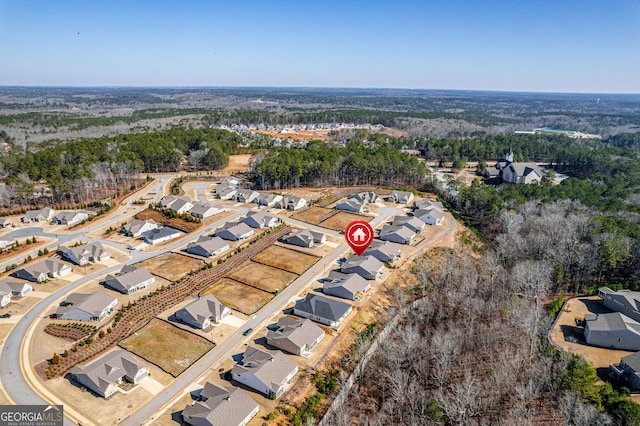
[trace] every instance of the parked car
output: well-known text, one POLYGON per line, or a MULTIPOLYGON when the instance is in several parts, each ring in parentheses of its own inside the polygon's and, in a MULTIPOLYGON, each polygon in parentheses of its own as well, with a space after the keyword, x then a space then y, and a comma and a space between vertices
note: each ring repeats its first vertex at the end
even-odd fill
POLYGON ((253 331, 253 328, 249 328, 243 332, 243 336, 247 336, 249 334, 253 331))

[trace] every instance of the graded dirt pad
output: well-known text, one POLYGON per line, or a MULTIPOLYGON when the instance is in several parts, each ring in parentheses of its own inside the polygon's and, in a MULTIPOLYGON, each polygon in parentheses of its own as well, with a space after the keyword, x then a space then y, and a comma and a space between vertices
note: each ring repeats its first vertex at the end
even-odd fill
POLYGON ((215 283, 212 287, 201 294, 213 294, 222 304, 247 315, 252 315, 260 309, 271 300, 275 297, 274 294, 263 291, 228 278, 223 278, 215 283))
POLYGON ((229 278, 267 292, 273 293, 277 290, 282 290, 285 288, 299 276, 293 273, 282 270, 258 263, 248 261, 243 263, 240 267, 228 275, 229 278))
POLYGON ((212 343, 202 337, 179 328, 167 322, 154 318, 145 327, 119 343, 121 347, 156 365, 166 372, 176 377, 215 346, 212 343))
POLYGON ((339 231, 343 231, 347 226, 350 222, 357 220, 363 220, 368 222, 373 218, 371 217, 358 215, 345 212, 338 212, 338 213, 325 220, 320 223, 320 226, 331 229, 339 231))
POLYGON ((220 171, 223 172, 250 172, 250 160, 253 154, 238 154, 236 155, 230 155, 228 165, 220 171))
POLYGON ((162 255, 151 258, 134 266, 138 267, 142 266, 152 273, 170 281, 175 281, 183 277, 192 271, 199 270, 205 263, 201 260, 175 253, 169 252, 162 255))
POLYGON ((303 273, 315 263, 319 260, 319 257, 299 252, 299 251, 279 246, 273 245, 252 258, 253 261, 280 269, 282 269, 299 275, 303 273))
POLYGON ((326 216, 332 213, 334 210, 315 206, 294 214, 290 217, 308 223, 313 224, 317 224, 326 216))

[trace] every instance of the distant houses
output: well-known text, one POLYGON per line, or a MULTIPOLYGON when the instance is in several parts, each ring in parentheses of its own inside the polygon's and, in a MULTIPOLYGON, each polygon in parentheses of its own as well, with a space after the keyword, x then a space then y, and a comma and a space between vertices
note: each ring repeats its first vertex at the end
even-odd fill
POLYGON ((178 310, 175 315, 176 319, 195 328, 203 330, 207 328, 214 323, 218 323, 231 313, 230 309, 217 300, 213 295, 209 294, 197 299, 187 305, 183 308, 178 310))
POLYGON ((124 294, 132 294, 145 288, 149 285, 155 282, 155 277, 143 267, 137 268, 125 265, 120 272, 114 275, 108 274, 105 279, 105 286, 124 294))
POLYGON ((216 426, 220 425, 229 426, 245 426, 259 412, 259 405, 243 390, 236 387, 232 387, 226 388, 208 381, 199 393, 196 402, 186 406, 182 412, 182 417, 185 423, 195 426, 216 426))
POLYGON ((308 319, 294 319, 287 317, 281 317, 277 324, 277 328, 268 331, 266 338, 267 344, 292 354, 303 356, 308 356, 311 352, 325 336, 324 330, 308 319))
POLYGON ((106 398, 113 394, 118 388, 121 382, 126 381, 134 384, 138 383, 149 375, 149 369, 134 358, 126 350, 118 349, 100 358, 91 364, 86 366, 77 366, 71 372, 71 376, 74 380, 100 396, 106 398))
POLYGON ((287 384, 291 382, 298 371, 298 366, 280 351, 271 351, 261 350, 252 346, 247 346, 240 362, 234 366, 231 372, 232 379, 261 393, 269 397, 276 398, 282 395, 287 384))
POLYGON ((69 248, 61 246, 60 251, 65 259, 81 266, 88 264, 90 262, 100 262, 108 259, 111 257, 111 253, 105 249, 101 243, 97 242, 81 245, 69 248))
POLYGON ((59 319, 67 320, 90 321, 96 321, 100 322, 113 312, 113 308, 118 304, 118 299, 102 291, 98 291, 88 294, 72 293, 67 296, 63 305, 58 308, 55 315, 59 319))
POLYGON ((229 250, 229 244, 219 237, 211 237, 203 236, 194 242, 190 242, 186 248, 186 252, 207 258, 215 256, 229 250))

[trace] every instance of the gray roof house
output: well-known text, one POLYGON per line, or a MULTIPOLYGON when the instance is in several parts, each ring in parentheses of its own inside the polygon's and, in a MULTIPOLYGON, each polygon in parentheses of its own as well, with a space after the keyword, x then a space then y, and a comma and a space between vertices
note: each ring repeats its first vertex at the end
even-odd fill
POLYGON ((143 233, 142 236, 145 242, 149 244, 158 244, 172 239, 179 238, 182 234, 182 232, 176 229, 166 226, 156 229, 152 229, 143 233))
POLYGON ((363 254, 365 256, 372 256, 384 263, 391 263, 395 261, 400 258, 401 254, 400 249, 391 242, 387 241, 374 240, 368 248, 367 248, 363 254))
POLYGON ((136 268, 126 265, 122 268, 121 272, 116 274, 115 276, 110 274, 106 276, 105 281, 106 286, 114 290, 124 294, 131 294, 145 288, 151 283, 155 282, 155 277, 144 268, 136 268))
POLYGON ((625 377, 630 384, 632 389, 640 389, 640 351, 635 353, 621 358, 620 368, 625 372, 625 377))
POLYGON ((347 274, 356 273, 368 280, 373 280, 379 277, 382 273, 384 269, 384 264, 374 257, 372 256, 359 256, 352 254, 342 263, 340 272, 347 274))
POLYGON ((414 194, 410 192, 394 190, 390 195, 388 198, 389 203, 390 202, 402 204, 409 204, 414 198, 414 194))
POLYGON ((257 212, 249 211, 245 217, 240 220, 242 222, 248 225, 253 228, 258 228, 258 229, 267 227, 272 228, 278 225, 280 221, 277 217, 267 213, 261 211, 257 212))
POLYGON ((216 230, 215 235, 223 239, 228 240, 235 241, 242 240, 248 238, 254 234, 254 231, 249 226, 242 222, 238 223, 233 222, 229 222, 224 225, 216 230))
POLYGON ((229 244, 219 237, 212 237, 202 236, 195 242, 189 243, 186 249, 188 253, 208 258, 229 250, 229 244))
POLYGON ((55 214, 55 210, 48 208, 43 208, 45 209, 37 210, 27 211, 21 219, 22 223, 26 223, 44 221, 48 221, 52 219, 55 214))
POLYGON ((270 193, 263 192, 253 201, 262 206, 266 206, 270 207, 274 206, 278 204, 279 205, 283 198, 281 195, 270 193))
POLYGON ((69 248, 65 247, 61 247, 60 250, 66 259, 78 265, 83 265, 87 264, 91 261, 98 262, 111 258, 111 253, 104 248, 100 242, 91 243, 69 248))
POLYGON ((118 299, 102 291, 98 291, 88 294, 74 293, 70 294, 66 297, 64 305, 60 306, 56 312, 57 319, 70 320, 93 321, 101 321, 113 312, 113 308, 118 304, 118 299))
POLYGON ((190 198, 179 196, 170 195, 163 198, 159 203, 160 207, 164 208, 168 208, 174 211, 179 214, 183 214, 189 211, 193 206, 190 198))
POLYGON ((639 322, 640 322, 640 292, 626 290, 614 291, 606 287, 601 287, 598 294, 602 298, 602 302, 605 306, 613 311, 621 313, 639 322))
POLYGON ((414 216, 418 218, 427 224, 432 225, 440 225, 444 219, 444 213, 436 208, 430 208, 428 209, 417 209, 413 211, 414 216))
POLYGON ((117 390, 120 383, 125 380, 135 384, 146 378, 149 373, 149 369, 138 361, 130 354, 125 350, 119 349, 105 355, 94 362, 86 366, 77 366, 71 371, 71 375, 74 380, 89 389, 103 398, 107 398, 117 390))
POLYGON ((510 163, 500 171, 500 176, 503 182, 516 183, 516 184, 523 183, 527 184, 534 183, 539 183, 542 179, 542 173, 536 163, 517 163, 513 162, 510 163))
POLYGON ((248 345, 243 355, 241 363, 235 365, 231 371, 232 379, 270 397, 278 398, 284 392, 286 384, 291 382, 298 370, 297 364, 289 359, 285 354, 280 351, 264 351, 248 345))
POLYGON ((327 279, 324 280, 323 293, 328 295, 350 300, 356 300, 370 289, 370 282, 357 274, 345 274, 335 271, 331 271, 327 279))
POLYGON ((640 323, 618 312, 589 315, 585 316, 585 340, 590 345, 614 349, 633 351, 640 351, 640 323))
POLYGON ((194 203, 192 208, 188 211, 192 216, 197 218, 204 219, 220 213, 224 211, 224 209, 210 204, 202 203, 194 203))
POLYGON ((335 205, 335 209, 340 210, 353 212, 360 213, 364 210, 366 201, 362 201, 354 198, 349 198, 349 199, 339 202, 335 205))
POLYGON ((366 192, 361 192, 353 195, 352 198, 356 199, 357 200, 369 203, 377 203, 382 201, 381 198, 374 192, 368 191, 366 192))
POLYGON ((285 243, 294 245, 302 247, 306 247, 310 248, 317 244, 322 244, 326 242, 326 235, 322 233, 306 229, 304 229, 284 237, 282 240, 285 243))
POLYGON ((0 280, 0 291, 8 292, 12 294, 12 296, 17 297, 23 297, 30 293, 33 289, 32 285, 28 283, 19 282, 8 280, 0 280))
POLYGON ((256 191, 249 189, 238 189, 236 192, 235 197, 236 201, 243 203, 250 203, 254 201, 260 194, 256 191))
POLYGON ((222 200, 226 200, 235 199, 236 192, 239 191, 237 187, 233 185, 221 183, 216 186, 216 197, 222 200))
POLYGON ((56 278, 72 272, 72 269, 70 265, 64 264, 53 259, 47 259, 34 264, 26 266, 13 272, 11 275, 17 278, 23 279, 34 282, 42 282, 49 278, 56 278))
POLYGON ((293 309, 293 314, 301 317, 310 319, 314 321, 328 326, 335 327, 352 311, 352 305, 310 293, 308 293, 305 298, 297 301, 293 309))
POLYGON ((414 203, 412 207, 413 210, 420 209, 432 209, 432 208, 436 209, 440 211, 443 211, 444 207, 442 203, 438 201, 434 201, 426 199, 422 199, 424 200, 418 200, 414 201, 414 203))
POLYGON ((80 210, 76 211, 65 211, 57 213, 52 219, 52 223, 62 225, 73 225, 89 218, 90 213, 85 210, 80 210))
POLYGON ((1 239, 0 240, 0 250, 4 249, 16 243, 16 240, 6 237, 1 239))
POLYGON ((413 231, 419 233, 423 231, 426 223, 417 217, 413 216, 395 216, 393 221, 393 225, 398 226, 403 226, 407 227, 413 231))
POLYGON ((273 330, 269 330, 266 337, 267 344, 290 353, 301 356, 308 356, 315 347, 325 336, 324 330, 308 319, 294 319, 287 317, 281 317, 277 324, 277 328, 273 330))
POLYGON ((282 208, 290 210, 297 210, 307 205, 308 201, 305 198, 289 195, 283 197, 281 204, 282 208))
POLYGON ((225 388, 219 385, 209 382, 207 382, 201 391, 196 402, 185 407, 182 413, 182 417, 185 423, 195 426, 244 426, 259 412, 259 406, 246 392, 239 388, 235 387, 225 388))
POLYGON ((230 309, 218 301, 211 293, 195 300, 176 312, 176 319, 193 327, 203 330, 207 328, 213 323, 218 323, 231 313, 230 309))
POLYGON ((13 223, 11 219, 5 217, 1 217, 3 218, 0 218, 0 228, 3 228, 11 226, 13 223))
POLYGON ((122 225, 121 230, 122 233, 130 237, 137 237, 141 236, 144 232, 155 229, 159 228, 161 226, 152 219, 144 220, 132 219, 128 224, 122 225))
POLYGON ((380 232, 379 238, 384 241, 389 241, 402 244, 411 244, 416 236, 416 232, 406 226, 390 225, 384 225, 380 232))

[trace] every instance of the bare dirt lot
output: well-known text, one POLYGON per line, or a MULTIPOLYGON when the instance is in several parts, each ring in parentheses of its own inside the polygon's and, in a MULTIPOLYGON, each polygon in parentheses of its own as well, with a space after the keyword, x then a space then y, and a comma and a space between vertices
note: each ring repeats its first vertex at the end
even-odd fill
POLYGON ((258 263, 249 261, 243 263, 239 268, 228 275, 229 278, 267 292, 274 293, 278 290, 282 290, 285 288, 299 276, 293 273, 258 263))
POLYGON ((176 377, 215 346, 205 338, 181 329, 167 322, 154 318, 145 327, 123 341, 119 345, 146 360, 158 366, 163 370, 176 377))
POLYGON ((360 220, 371 221, 372 217, 363 216, 349 213, 345 212, 339 212, 326 220, 325 220, 320 223, 320 226, 338 231, 343 230, 347 227, 348 224, 355 220, 360 220))
POLYGON ((231 308, 247 315, 251 315, 260 309, 274 297, 274 294, 263 291, 228 278, 223 278, 215 283, 210 289, 206 290, 203 294, 212 294, 223 304, 231 308))
POLYGON ((300 212, 296 213, 291 216, 293 218, 307 223, 314 224, 319 224, 319 221, 325 216, 333 212, 333 210, 326 208, 314 206, 300 212))
POLYGON ((204 265, 204 261, 175 253, 169 252, 162 255, 151 258, 141 263, 133 265, 137 267, 141 266, 145 268, 150 272, 171 281, 175 281, 183 277, 192 271, 200 269, 204 265))
POLYGON ((298 251, 279 246, 273 245, 252 258, 253 261, 284 270, 300 275, 319 260, 319 257, 302 253, 298 251))
POLYGON ((223 172, 250 172, 250 161, 253 154, 238 154, 236 155, 230 155, 228 165, 220 171, 223 172))

